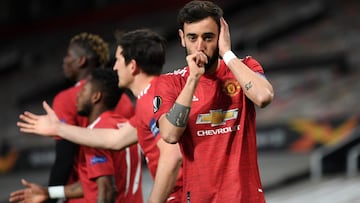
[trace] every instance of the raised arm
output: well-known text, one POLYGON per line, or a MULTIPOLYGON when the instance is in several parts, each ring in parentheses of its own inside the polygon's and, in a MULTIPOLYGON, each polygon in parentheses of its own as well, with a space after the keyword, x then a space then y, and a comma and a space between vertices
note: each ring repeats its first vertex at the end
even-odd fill
POLYGON ((231 44, 229 31, 229 27, 225 20, 222 17, 221 21, 221 28, 219 38, 219 54, 221 55, 229 69, 233 72, 241 87, 248 98, 257 106, 262 108, 268 105, 272 101, 274 94, 272 86, 266 78, 262 75, 253 71, 249 68, 238 58, 234 54, 231 50, 231 44))
POLYGON ((185 85, 180 93, 171 109, 165 114, 161 115, 159 119, 159 126, 162 138, 169 143, 177 143, 186 128, 191 106, 194 93, 200 78, 205 72, 204 66, 208 61, 207 57, 204 53, 199 51, 186 57, 187 62, 190 69, 190 74, 188 77, 185 85))
POLYGON ((130 145, 137 143, 137 133, 136 129, 127 122, 119 129, 91 129, 70 125, 60 122, 54 112, 49 105, 45 102, 43 102, 43 106, 47 114, 43 115, 38 115, 28 112, 20 115, 21 120, 17 124, 19 127, 21 132, 40 135, 45 136, 54 136, 56 135, 75 143, 91 147, 118 150, 120 150, 130 145))
POLYGON ((57 134, 63 138, 71 141, 78 144, 96 148, 110 149, 115 150, 121 150, 133 144, 137 143, 137 132, 135 128, 127 122, 121 129, 112 129, 100 128, 92 129, 84 128, 76 126, 69 125, 62 123, 59 124, 57 130, 57 134))

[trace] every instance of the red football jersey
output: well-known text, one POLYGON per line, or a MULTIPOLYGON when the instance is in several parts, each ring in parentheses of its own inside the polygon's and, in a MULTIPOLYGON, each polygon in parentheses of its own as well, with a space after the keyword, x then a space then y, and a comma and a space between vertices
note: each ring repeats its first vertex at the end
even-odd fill
MULTIPOLYGON (((141 152, 138 145, 133 145, 120 151, 99 149, 82 146, 80 146, 79 169, 80 180, 84 191, 84 198, 89 202, 96 202, 97 198, 97 185, 95 179, 101 176, 111 176, 115 177, 118 195, 117 196, 116 202, 128 202, 141 203, 143 202, 141 185, 142 181, 141 164, 141 152)), ((127 121, 126 119, 114 112, 108 111, 101 114, 93 123, 88 126, 88 128, 116 128, 121 127, 122 124, 127 121)))
MULTIPOLYGON (((86 79, 79 81, 73 86, 58 93, 54 98, 53 102, 52 107, 57 116, 58 116, 59 120, 65 123, 82 127, 86 127, 88 125, 88 121, 87 117, 79 116, 77 112, 77 96, 84 84, 85 84, 86 79)), ((118 114, 123 116, 125 118, 131 118, 135 111, 134 105, 128 95, 124 94, 120 98, 115 110, 118 114)), ((75 159, 74 169, 70 177, 69 176, 68 184, 70 184, 78 181, 77 166, 76 161, 77 163, 78 155, 75 159)), ((84 201, 80 198, 76 199, 70 199, 66 202, 76 203, 84 201)), ((54 139, 61 139, 59 136, 54 139)))
POLYGON ((130 119, 135 113, 135 106, 131 99, 130 98, 126 93, 123 93, 120 98, 118 103, 114 111, 120 115, 127 119, 130 119))
MULTIPOLYGON (((157 142, 161 139, 158 128, 157 128, 152 107, 153 106, 154 88, 158 78, 154 78, 148 86, 148 87, 144 89, 138 97, 136 105, 135 116, 128 122, 137 129, 138 137, 138 142, 141 147, 146 160, 151 175, 154 180, 155 176, 160 152, 157 146, 157 142)), ((182 175, 180 170, 178 178, 173 193, 169 197, 169 202, 180 202, 181 191, 182 187, 182 175)))
POLYGON ((71 125, 75 125, 83 127, 86 127, 88 124, 87 118, 83 116, 78 116, 76 105, 77 107, 77 96, 79 92, 83 86, 85 82, 85 80, 80 80, 82 81, 77 82, 74 86, 62 91, 55 96, 52 107, 59 119, 59 120, 63 122, 71 125))
MULTIPOLYGON (((183 155, 183 197, 191 202, 237 202, 256 203, 265 202, 258 168, 255 121, 255 109, 253 104, 245 95, 234 75, 221 59, 219 69, 213 74, 205 75, 201 77, 193 96, 191 110, 187 127, 179 142, 183 155)), ((155 96, 161 104, 155 115, 157 119, 163 114, 169 111, 183 88, 189 75, 189 67, 159 77, 156 89, 155 96)), ((250 69, 256 72, 263 73, 261 65, 251 57, 247 57, 243 61, 250 69)))

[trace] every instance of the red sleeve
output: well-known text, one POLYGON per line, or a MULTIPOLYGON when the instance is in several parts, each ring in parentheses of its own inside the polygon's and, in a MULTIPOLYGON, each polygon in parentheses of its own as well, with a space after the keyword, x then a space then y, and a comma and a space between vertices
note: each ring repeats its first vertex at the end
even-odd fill
POLYGON ((71 93, 70 89, 68 89, 61 92, 55 96, 52 107, 59 119, 59 120, 68 124, 74 125, 78 124, 76 122, 77 111, 76 106, 76 99, 75 97, 71 95, 71 93))
MULTIPOLYGON (((115 175, 114 164, 113 159, 112 152, 113 151, 86 147, 85 157, 86 161, 88 170, 87 171, 87 175, 89 179, 94 179, 101 176, 110 175, 115 175)), ((122 151, 118 151, 115 153, 122 153, 122 151)))
POLYGON ((262 67, 259 62, 250 56, 247 56, 247 57, 243 59, 243 63, 247 65, 249 68, 255 72, 257 72, 263 74, 264 74, 264 71, 262 67))
POLYGON ((175 75, 171 74, 172 75, 164 75, 160 76, 156 84, 156 86, 153 103, 154 112, 156 121, 164 114, 168 112, 175 102, 182 89, 180 86, 175 84, 174 80, 178 79, 179 75, 175 75))
MULTIPOLYGON (((84 116, 81 121, 80 120, 80 115, 79 117, 77 113, 76 102, 76 96, 78 91, 78 87, 72 87, 62 91, 55 96, 53 102, 52 107, 55 113, 58 117, 60 121, 71 125, 75 125, 80 126, 80 122, 84 124, 85 125, 87 124, 87 120, 84 116)), ((54 138, 58 140, 63 138, 57 137, 54 138)))

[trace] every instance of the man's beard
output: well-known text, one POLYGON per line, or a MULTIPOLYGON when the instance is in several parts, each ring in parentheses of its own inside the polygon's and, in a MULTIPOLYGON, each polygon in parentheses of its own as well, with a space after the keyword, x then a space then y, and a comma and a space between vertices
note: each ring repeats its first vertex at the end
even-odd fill
POLYGON ((90 115, 91 111, 92 108, 90 103, 89 102, 84 104, 82 109, 78 109, 77 113, 79 114, 77 115, 88 117, 90 115))
POLYGON ((217 61, 219 57, 219 51, 218 51, 219 49, 217 48, 214 53, 212 57, 207 56, 208 60, 208 63, 204 65, 205 71, 206 72, 208 72, 212 66, 213 66, 216 61, 217 63, 217 61))
MULTIPOLYGON (((219 48, 217 47, 215 51, 213 56, 211 57, 209 57, 209 56, 205 54, 207 56, 208 62, 208 63, 204 65, 205 71, 206 72, 208 72, 217 60, 218 60, 219 56, 219 48)), ((189 52, 187 48, 185 48, 186 56, 190 53, 189 52)))

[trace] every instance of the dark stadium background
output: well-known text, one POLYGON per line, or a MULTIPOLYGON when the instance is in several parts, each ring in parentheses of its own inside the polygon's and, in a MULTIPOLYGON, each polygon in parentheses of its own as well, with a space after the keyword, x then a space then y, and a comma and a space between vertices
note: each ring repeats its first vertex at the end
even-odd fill
MULTIPOLYGON (((339 202, 343 203, 352 202, 360 198, 358 168, 359 151, 359 141, 360 59, 360 2, 355 0, 280 0, 276 1, 264 0, 225 0, 215 2, 222 6, 231 31, 233 51, 240 57, 251 55, 260 61, 275 90, 275 100, 268 108, 257 110, 258 131, 259 164, 265 192, 268 202, 339 202)), ((19 114, 25 110, 43 114, 41 100, 51 102, 54 95, 60 90, 71 85, 63 79, 61 63, 69 38, 74 34, 84 31, 98 33, 111 43, 112 51, 116 50, 113 32, 147 27, 153 29, 163 35, 168 41, 168 52, 164 72, 171 71, 184 65, 184 52, 180 46, 177 35, 176 15, 179 8, 189 1, 183 0, 166 1, 162 0, 145 1, 141 0, 124 1, 106 0, 53 1, 41 0, 1 0, 0 5, 0 88, 1 99, 0 116, 0 202, 6 202, 10 191, 21 188, 20 179, 25 178, 45 185, 54 156, 52 139, 20 134, 16 125, 19 114)), ((146 198, 153 184, 144 166, 144 189, 146 198)))

